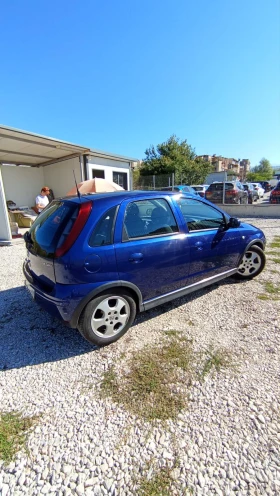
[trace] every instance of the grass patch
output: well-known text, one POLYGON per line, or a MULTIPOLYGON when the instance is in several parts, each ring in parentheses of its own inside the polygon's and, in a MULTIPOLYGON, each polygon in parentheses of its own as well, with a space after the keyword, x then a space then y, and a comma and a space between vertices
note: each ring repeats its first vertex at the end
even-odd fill
POLYGON ((18 412, 12 412, 8 413, 0 413, 0 458, 6 463, 12 461, 16 453, 22 448, 26 449, 27 432, 34 423, 36 419, 35 417, 24 417, 18 412))
POLYGON ((228 351, 222 348, 214 350, 211 346, 206 353, 206 359, 203 366, 201 374, 202 378, 203 378, 213 369, 218 372, 225 368, 233 367, 233 362, 231 357, 228 351))
POLYGON ((109 396, 116 402, 121 404, 132 413, 149 421, 156 419, 166 420, 170 418, 174 419, 185 406, 186 399, 180 387, 182 383, 189 384, 193 371, 193 357, 192 344, 177 333, 169 333, 169 339, 157 346, 148 346, 135 354, 126 362, 126 370, 122 372, 121 378, 118 377, 114 365, 105 373, 101 385, 101 392, 103 396, 109 396))
POLYGON ((277 264, 280 264, 280 258, 273 258, 272 261, 277 264))
POLYGON ((270 294, 279 294, 280 292, 280 287, 279 287, 275 285, 271 282, 265 282, 264 285, 266 292, 270 294))
POLYGON ((193 494, 193 488, 182 488, 178 478, 180 474, 180 470, 178 468, 178 459, 176 458, 171 465, 166 465, 160 468, 154 467, 153 459, 144 469, 144 473, 140 479, 135 481, 138 485, 137 496, 180 496, 193 494))
POLYGON ((144 476, 140 479, 139 483, 138 492, 139 496, 170 496, 171 494, 175 494, 172 488, 173 479, 171 475, 171 469, 168 467, 164 467, 156 472, 150 480, 144 476))
POLYGON ((258 299, 263 300, 269 300, 272 298, 264 294, 261 294, 257 296, 258 299))
POLYGON ((269 255, 274 256, 275 256, 279 255, 279 251, 277 250, 278 251, 274 250, 269 250, 265 251, 265 254, 271 256, 269 255))
POLYGON ((280 236, 275 236, 269 246, 271 248, 280 248, 280 236))
POLYGON ((267 281, 263 283, 263 285, 267 294, 262 294, 258 295, 258 299, 263 300, 272 300, 276 301, 279 300, 278 296, 280 296, 280 287, 276 285, 269 281, 267 281))

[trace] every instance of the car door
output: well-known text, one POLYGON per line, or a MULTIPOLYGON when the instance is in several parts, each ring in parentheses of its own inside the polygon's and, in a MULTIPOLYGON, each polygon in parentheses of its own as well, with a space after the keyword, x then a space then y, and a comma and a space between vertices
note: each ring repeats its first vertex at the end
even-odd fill
POLYGON ((186 233, 182 232, 179 224, 181 219, 177 217, 169 197, 164 198, 160 196, 133 201, 127 200, 120 205, 116 226, 115 243, 116 257, 120 280, 128 281, 138 287, 141 292, 144 301, 161 296, 184 287, 187 283, 190 259, 190 250, 186 233))
POLYGON ((190 252, 190 265, 188 281, 190 285, 204 279, 224 273, 233 269, 237 266, 240 254, 241 238, 240 230, 237 228, 227 228, 227 218, 220 210, 205 203, 201 200, 180 197, 174 199, 179 208, 189 233, 188 237, 190 252))

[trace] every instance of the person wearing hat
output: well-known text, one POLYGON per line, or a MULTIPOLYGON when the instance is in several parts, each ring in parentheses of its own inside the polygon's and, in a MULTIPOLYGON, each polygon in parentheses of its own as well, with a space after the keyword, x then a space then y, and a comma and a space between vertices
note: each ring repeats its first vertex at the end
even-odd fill
POLYGON ((49 188, 44 186, 41 190, 41 193, 37 196, 35 201, 36 205, 36 208, 39 214, 42 210, 49 204, 49 201, 48 196, 50 192, 49 188))

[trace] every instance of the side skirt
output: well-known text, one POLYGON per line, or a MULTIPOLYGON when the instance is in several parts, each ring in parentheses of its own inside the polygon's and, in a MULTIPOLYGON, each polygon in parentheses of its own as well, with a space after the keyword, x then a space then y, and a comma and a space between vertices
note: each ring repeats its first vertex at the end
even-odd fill
POLYGON ((180 289, 152 299, 143 302, 143 306, 145 311, 167 302, 171 301, 177 298, 179 298, 195 291, 202 289, 207 286, 215 283, 226 278, 231 276, 239 270, 235 268, 214 276, 212 276, 199 282, 190 285, 180 289))

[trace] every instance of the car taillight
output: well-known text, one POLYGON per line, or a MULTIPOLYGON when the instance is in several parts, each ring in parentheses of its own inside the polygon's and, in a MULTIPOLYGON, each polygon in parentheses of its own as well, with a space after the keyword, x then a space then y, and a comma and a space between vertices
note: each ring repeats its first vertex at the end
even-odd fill
POLYGON ((92 202, 90 201, 80 205, 79 211, 76 219, 69 233, 63 243, 61 247, 57 248, 55 252, 55 257, 57 258, 63 256, 71 247, 81 232, 89 216, 92 209, 92 202))
POLYGON ((226 195, 235 196, 238 194, 238 191, 233 189, 234 190, 228 190, 226 191, 226 195))

